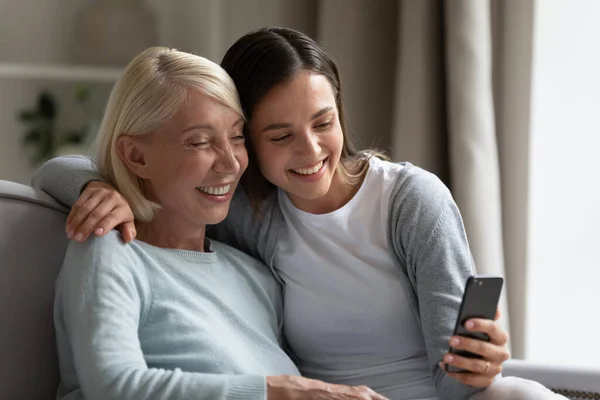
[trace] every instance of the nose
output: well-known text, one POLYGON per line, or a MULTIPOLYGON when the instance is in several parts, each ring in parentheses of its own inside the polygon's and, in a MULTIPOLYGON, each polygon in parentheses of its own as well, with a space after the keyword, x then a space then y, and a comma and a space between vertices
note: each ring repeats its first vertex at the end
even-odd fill
POLYGON ((234 150, 231 145, 232 144, 227 143, 222 146, 216 150, 216 159, 213 168, 216 172, 221 174, 228 175, 237 175, 240 170, 240 164, 237 158, 234 150))
POLYGON ((298 155, 312 160, 316 159, 321 153, 321 149, 318 136, 311 131, 307 131, 300 135, 299 136, 299 142, 296 150, 298 155))

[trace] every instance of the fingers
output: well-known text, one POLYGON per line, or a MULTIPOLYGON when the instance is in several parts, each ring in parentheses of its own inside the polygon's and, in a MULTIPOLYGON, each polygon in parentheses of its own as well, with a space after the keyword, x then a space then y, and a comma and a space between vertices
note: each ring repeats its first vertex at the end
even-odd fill
POLYGON ((502 372, 502 363, 499 361, 488 361, 484 359, 472 358, 462 356, 457 354, 448 353, 443 356, 443 364, 451 365, 457 368, 479 374, 494 376, 502 372))
MULTIPOLYGON (((134 217, 132 211, 127 207, 119 206, 107 212, 98 211, 105 216, 93 226, 94 234, 103 235, 113 229, 118 225, 121 225, 120 230, 124 227, 131 229, 133 226, 134 217)), ((91 213, 89 220, 92 220, 91 213)), ((96 208, 100 210, 100 207, 96 208)), ((134 232, 135 228, 133 228, 134 232)))
POLYGON ((498 308, 497 308, 494 320, 497 321, 498 321, 501 315, 500 309, 498 308))
POLYGON ((357 386, 333 385, 329 384, 328 387, 327 393, 320 393, 319 399, 326 400, 330 399, 343 400, 389 400, 388 398, 377 393, 370 388, 364 385, 357 386))
POLYGON ((366 386, 359 386, 360 392, 363 398, 371 400, 388 400, 388 398, 384 396, 377 393, 370 388, 366 386))
POLYGON ((493 381, 495 376, 491 376, 471 373, 460 373, 446 372, 449 376, 458 381, 466 385, 474 387, 479 387, 484 388, 490 386, 493 381))
POLYGON ((119 226, 119 230, 123 239, 124 243, 128 243, 134 239, 136 237, 137 233, 135 226, 133 222, 129 222, 129 223, 122 224, 119 226))
MULTIPOLYGON (((69 215, 67 222, 67 235, 70 239, 80 241, 91 233, 89 232, 82 232, 81 228, 92 212, 94 210, 103 202, 103 197, 93 193, 87 194, 84 192, 73 206, 69 215)), ((103 204, 104 210, 115 207, 112 205, 103 204)), ((98 211, 94 214, 97 215, 98 211)))
POLYGON ((82 222, 77 232, 82 236, 79 241, 85 241, 93 231, 97 231, 102 234, 111 230, 120 222, 126 213, 122 207, 114 208, 113 202, 106 201, 102 201, 88 213, 87 217, 82 222))
POLYGON ((89 184, 74 205, 67 220, 67 236, 71 239, 78 241, 84 241, 93 233, 100 236, 105 234, 119 224, 128 224, 122 230, 125 234, 123 239, 127 242, 131 241, 135 236, 135 228, 133 225, 134 217, 130 207, 126 199, 122 196, 113 188, 103 183, 99 183, 96 185, 89 184))
POLYGON ((486 319, 469 319, 465 325, 468 330, 472 332, 479 332, 487 334, 490 338, 490 342, 494 344, 503 346, 507 343, 508 339, 508 333, 502 328, 498 322, 486 319))
POLYGON ((489 361, 502 363, 508 359, 509 355, 507 349, 502 345, 497 345, 490 342, 486 342, 481 340, 459 336, 455 336, 450 339, 449 343, 451 347, 457 350, 464 350, 482 356, 485 360, 489 361))
POLYGON ((362 385, 360 386, 353 387, 357 399, 374 400, 388 400, 388 398, 377 393, 367 386, 362 385))
MULTIPOLYGON (((66 223, 67 234, 69 233, 69 229, 71 226, 74 219, 77 215, 77 210, 84 204, 88 201, 94 192, 89 190, 84 190, 72 207, 70 212, 67 218, 66 223)), ((73 239, 70 236, 69 239, 73 239)))

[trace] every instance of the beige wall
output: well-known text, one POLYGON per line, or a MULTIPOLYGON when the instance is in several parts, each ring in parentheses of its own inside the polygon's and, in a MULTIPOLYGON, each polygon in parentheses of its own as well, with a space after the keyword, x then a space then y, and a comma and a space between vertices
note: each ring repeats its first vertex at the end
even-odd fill
MULTIPOLYGON (((179 0, 175 1, 147 0, 157 16, 160 44, 174 47, 199 54, 218 62, 230 44, 240 36, 248 31, 269 25, 278 25, 296 28, 314 36, 316 28, 316 0, 179 0)), ((0 0, 0 62, 21 62, 47 64, 65 64, 71 61, 71 40, 73 36, 73 24, 85 1, 79 0, 0 0)), ((33 105, 40 90, 47 87, 61 98, 61 105, 68 104, 71 97, 72 84, 0 78, 0 178, 27 184, 34 169, 29 164, 27 154, 19 142, 25 129, 15 118, 19 110, 33 105)), ((95 85, 97 111, 101 111, 111 84, 95 85)), ((76 115, 76 110, 67 105, 62 109, 64 116, 60 123, 68 126, 71 116, 76 115)))

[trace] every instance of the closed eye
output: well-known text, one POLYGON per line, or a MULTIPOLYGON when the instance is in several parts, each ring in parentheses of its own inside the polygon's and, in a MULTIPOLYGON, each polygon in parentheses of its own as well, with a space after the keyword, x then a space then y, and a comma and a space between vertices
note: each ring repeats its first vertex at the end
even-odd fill
POLYGON ((316 125, 315 128, 317 130, 323 130, 327 129, 332 126, 332 121, 327 121, 327 122, 320 124, 316 125))
POLYGON ((275 138, 271 138, 270 140, 275 143, 280 143, 291 137, 291 135, 290 134, 286 134, 275 138))

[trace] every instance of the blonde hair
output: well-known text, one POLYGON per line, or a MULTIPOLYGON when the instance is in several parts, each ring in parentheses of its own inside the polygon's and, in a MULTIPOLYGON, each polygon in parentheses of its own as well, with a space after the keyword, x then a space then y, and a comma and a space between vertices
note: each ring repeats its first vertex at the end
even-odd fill
POLYGON ((112 90, 95 143, 95 161, 99 174, 116 188, 128 201, 136 219, 145 222, 150 221, 159 205, 151 201, 144 195, 141 179, 130 170, 120 158, 117 151, 117 140, 122 135, 138 136, 154 132, 172 118, 186 99, 190 90, 196 90, 224 104, 244 116, 235 86, 231 78, 219 65, 205 58, 165 47, 152 47, 137 55, 129 64, 112 90))

